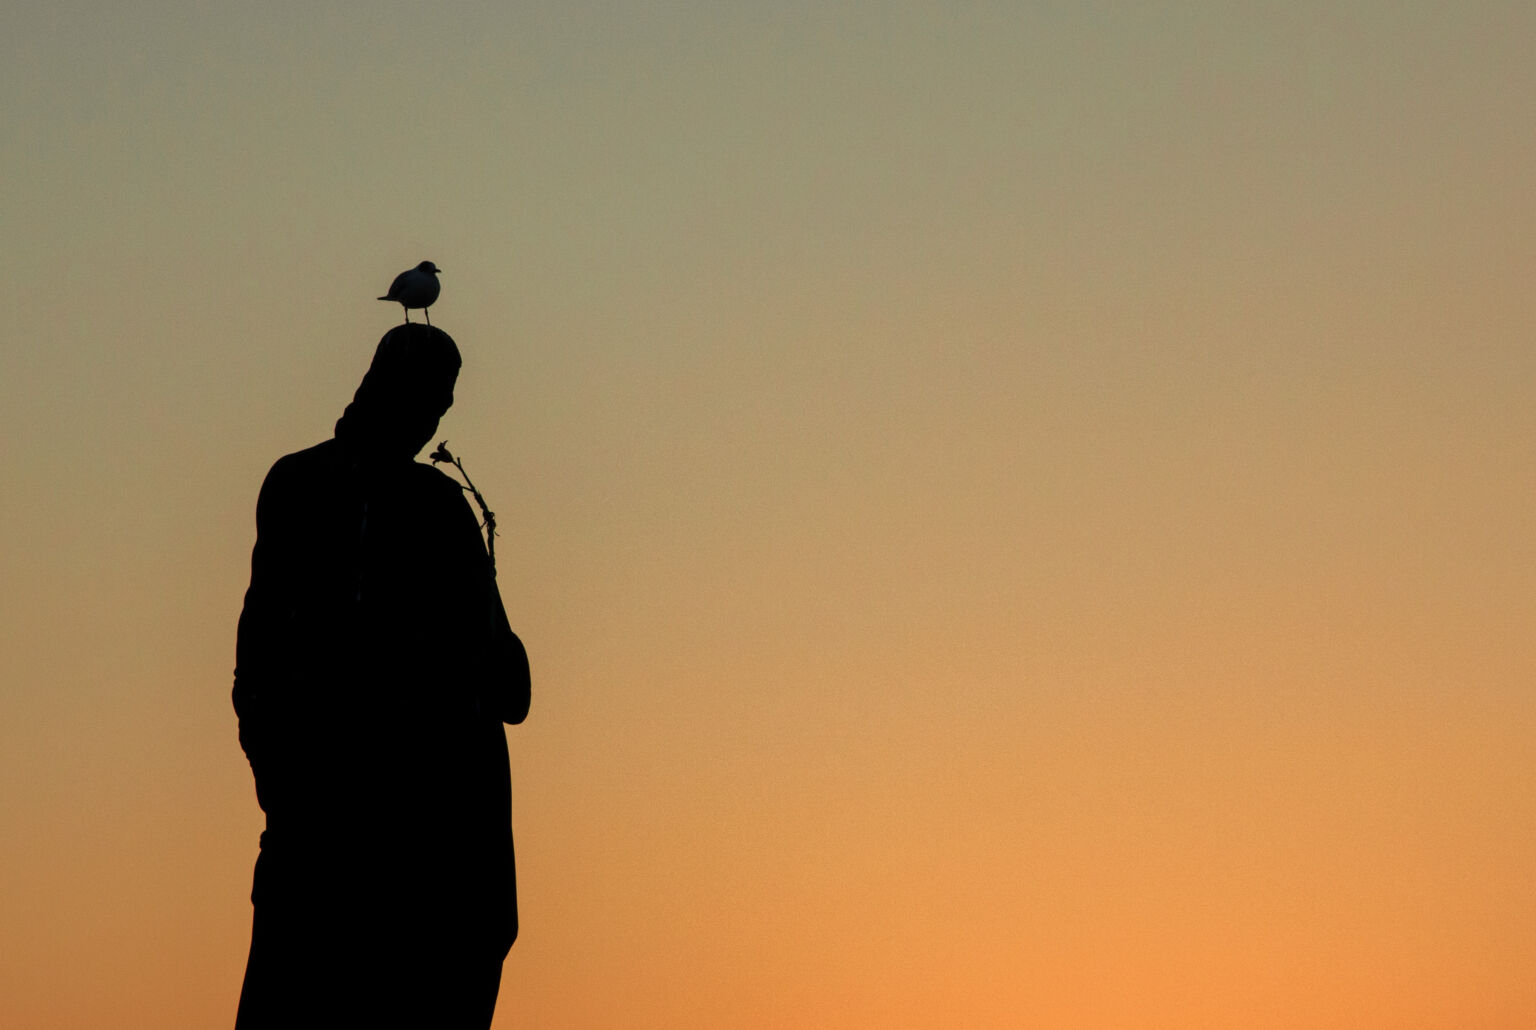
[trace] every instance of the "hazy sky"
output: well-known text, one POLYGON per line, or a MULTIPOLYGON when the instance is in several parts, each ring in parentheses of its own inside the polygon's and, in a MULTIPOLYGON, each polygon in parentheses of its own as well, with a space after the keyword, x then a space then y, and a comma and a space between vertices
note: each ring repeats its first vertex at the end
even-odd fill
POLYGON ((375 302, 397 271, 429 258, 445 269, 433 320, 457 338, 466 366, 443 431, 497 511, 502 594, 533 659, 534 711, 511 740, 523 927, 505 970, 498 1028, 1510 1028, 1536 1025, 1535 486, 1536 7, 1527 2, 590 3, 262 5, 20 3, 0 39, 0 266, 11 326, 0 346, 0 424, 9 457, 0 510, 0 1026, 158 1029, 231 1024, 248 942, 250 872, 262 823, 227 695, 259 483, 273 459, 327 437, 399 307, 375 302))

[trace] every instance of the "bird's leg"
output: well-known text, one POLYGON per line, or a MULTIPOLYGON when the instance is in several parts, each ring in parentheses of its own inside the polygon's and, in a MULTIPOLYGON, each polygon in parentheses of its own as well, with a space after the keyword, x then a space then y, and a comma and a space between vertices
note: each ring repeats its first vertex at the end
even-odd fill
POLYGON ((403 310, 406 324, 410 324, 409 321, 409 308, 402 305, 403 310))
POLYGON ((430 319, 429 312, 424 307, 423 311, 424 317, 426 320, 426 324, 430 327, 430 319))

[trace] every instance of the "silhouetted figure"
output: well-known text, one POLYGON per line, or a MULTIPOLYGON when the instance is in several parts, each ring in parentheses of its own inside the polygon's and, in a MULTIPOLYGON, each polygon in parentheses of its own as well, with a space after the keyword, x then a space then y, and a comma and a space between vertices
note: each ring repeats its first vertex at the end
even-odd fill
POLYGON ((234 694, 240 734, 267 822, 254 875, 252 944, 237 1019, 238 1030, 272 1027, 487 1027, 494 1009, 503 961, 518 931, 505 723, 520 723, 528 711, 530 686, 526 653, 508 624, 475 517, 458 483, 414 458, 451 404, 461 358, 450 336, 428 326, 407 323, 388 332, 332 439, 278 460, 260 490, 251 582, 239 624, 234 694))

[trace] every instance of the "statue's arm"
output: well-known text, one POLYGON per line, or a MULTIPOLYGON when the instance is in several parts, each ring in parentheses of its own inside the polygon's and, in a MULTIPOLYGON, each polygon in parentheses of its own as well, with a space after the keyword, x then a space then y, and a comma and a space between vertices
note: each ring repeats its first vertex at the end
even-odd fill
POLYGON ((502 721, 509 724, 518 724, 524 721, 529 711, 531 700, 531 676, 526 650, 520 639, 511 628, 498 588, 492 579, 491 589, 494 599, 492 641, 489 672, 494 689, 493 695, 502 721))
POLYGON ((272 713, 276 672, 282 662, 284 627, 291 605, 285 597, 284 577, 285 551, 283 508, 285 504, 279 471, 275 467, 263 484, 256 508, 257 539, 252 551, 251 578, 238 624, 232 701, 238 717, 241 745, 255 768, 266 735, 265 726, 272 713))
POLYGON ((445 474, 437 472, 437 482, 453 500, 453 559, 467 576, 466 584, 480 596, 472 603, 478 611, 476 622, 485 629, 479 644, 480 665, 477 683, 481 701, 506 724, 522 723, 530 710, 531 681, 528 657, 523 643, 511 628, 480 529, 479 521, 461 487, 445 474))

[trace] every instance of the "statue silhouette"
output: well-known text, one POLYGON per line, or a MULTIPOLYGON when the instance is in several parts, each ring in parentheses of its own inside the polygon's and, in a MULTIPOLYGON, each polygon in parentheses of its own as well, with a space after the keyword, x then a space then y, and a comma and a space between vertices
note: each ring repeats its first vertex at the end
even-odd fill
POLYGON ((503 962, 518 931, 505 723, 520 723, 528 711, 530 684, 526 652, 509 626, 475 517, 458 483, 415 458, 450 405, 461 359, 452 338, 437 328, 407 323, 383 336, 367 373, 329 440, 276 461, 259 492, 251 578, 239 624, 233 700, 266 825, 254 874, 252 943, 237 1016, 237 1030, 273 1027, 488 1027, 494 1010, 503 962))

